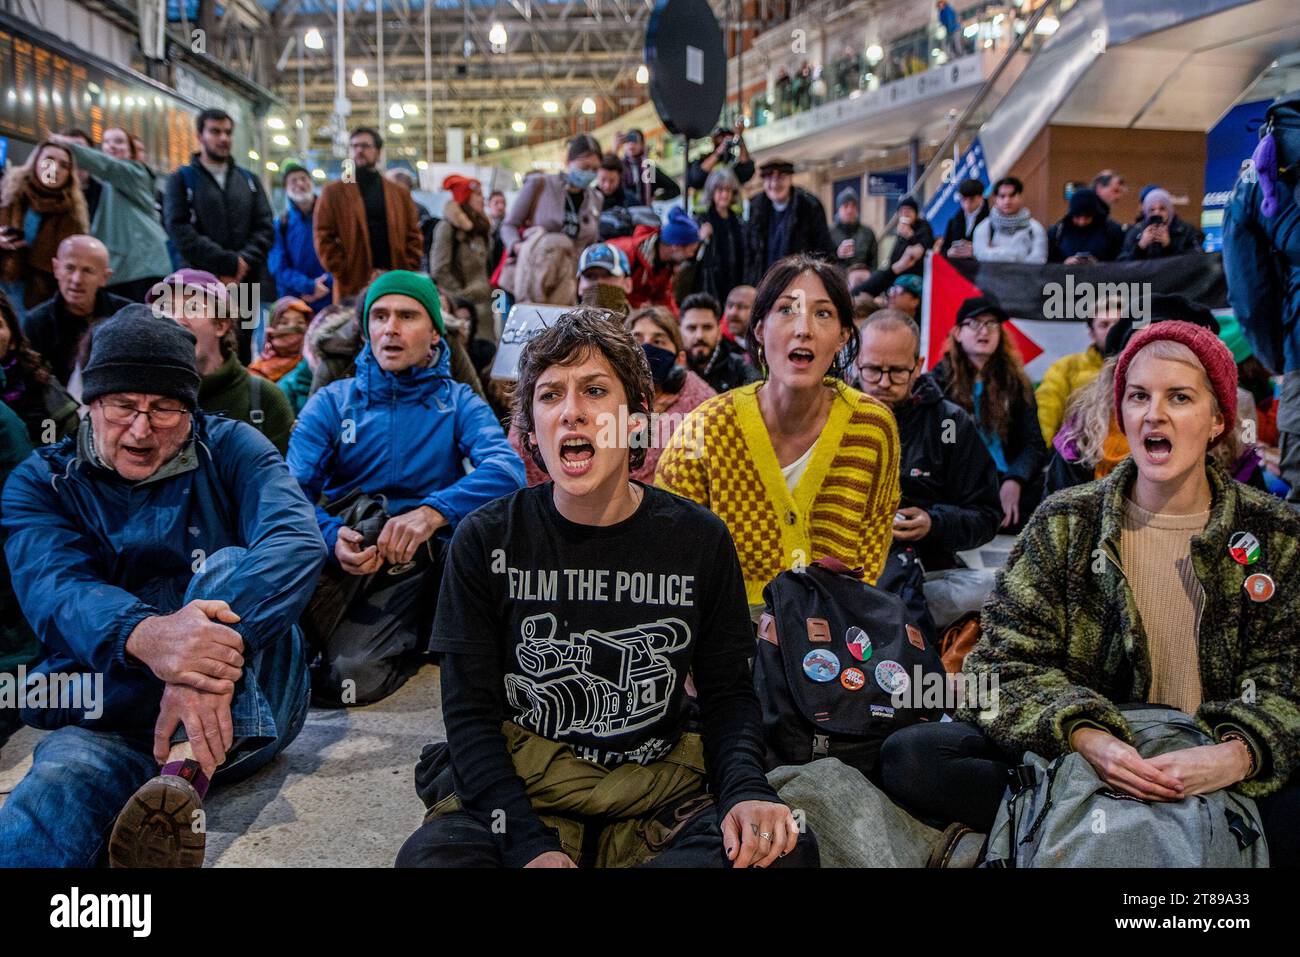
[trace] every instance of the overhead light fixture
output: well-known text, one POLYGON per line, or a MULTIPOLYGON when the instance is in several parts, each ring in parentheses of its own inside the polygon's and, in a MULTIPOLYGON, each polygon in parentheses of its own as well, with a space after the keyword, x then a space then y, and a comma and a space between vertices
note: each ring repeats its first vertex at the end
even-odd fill
POLYGON ((391 133, 400 135, 405 132, 405 127, 400 123, 394 122, 389 124, 388 128, 391 133))
POLYGON ((388 112, 390 117, 395 120, 401 120, 405 115, 401 104, 395 102, 390 105, 388 112))
POLYGON ((542 102, 542 108, 544 112, 552 114, 558 112, 559 107, 556 101, 548 99, 542 102))
POLYGON ((489 41, 493 48, 503 48, 507 45, 508 39, 508 35, 504 24, 499 21, 495 21, 491 25, 488 36, 489 41))
POLYGON ((1035 29, 1035 34, 1046 35, 1052 35, 1058 30, 1060 25, 1059 20, 1051 16, 1044 16, 1039 22, 1035 29))
POLYGON ((368 86, 368 76, 363 68, 358 67, 353 72, 351 81, 354 86, 359 87, 364 87, 368 86))
POLYGON ((484 143, 485 147, 489 150, 497 150, 500 146, 500 142, 498 138, 494 136, 489 136, 485 138, 484 143))
POLYGON ((285 123, 283 119, 275 116, 267 117, 266 124, 270 129, 277 130, 281 130, 285 129, 285 123))
POLYGON ((512 122, 511 127, 512 131, 518 134, 524 134, 527 130, 527 123, 521 119, 517 119, 512 122))
POLYGON ((594 115, 596 112, 596 102, 590 97, 586 97, 581 104, 581 110, 584 115, 594 115))
POLYGON ((270 172, 278 172, 280 168, 278 164, 272 161, 269 161, 265 164, 265 168, 270 172))
POLYGON ((638 66, 635 76, 635 79, 638 84, 647 84, 649 81, 649 73, 648 68, 644 63, 638 66))
POLYGON ((324 170, 319 168, 315 168, 311 171, 311 175, 314 179, 323 180, 326 178, 326 174, 324 170))
POLYGON ((412 102, 407 102, 402 105, 403 112, 408 116, 414 116, 418 115, 418 108, 416 104, 412 102))
POLYGON ((877 43, 873 43, 866 49, 866 55, 869 62, 873 66, 879 62, 883 57, 883 48, 877 43))
POLYGON ((248 155, 249 159, 255 161, 260 160, 260 154, 255 150, 249 150, 248 155))
POLYGON ((319 30, 313 27, 308 30, 305 35, 303 41, 305 46, 310 49, 317 50, 323 49, 325 45, 324 40, 319 30))
POLYGON ((419 160, 416 164, 418 170, 424 170, 428 168, 428 163, 424 160, 419 160))
POLYGON ((277 146, 286 147, 290 145, 290 140, 285 134, 278 134, 273 137, 273 141, 277 146))

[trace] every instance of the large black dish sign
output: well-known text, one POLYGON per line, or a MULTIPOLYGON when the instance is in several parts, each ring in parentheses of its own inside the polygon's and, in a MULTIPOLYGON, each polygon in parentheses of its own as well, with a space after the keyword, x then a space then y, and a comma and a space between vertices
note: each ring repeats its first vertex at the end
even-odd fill
POLYGON ((727 84, 725 52, 722 31, 712 10, 706 0, 659 0, 650 18, 646 36, 646 63, 650 73, 651 98, 666 129, 672 133, 696 139, 709 135, 715 126, 725 100, 727 84))

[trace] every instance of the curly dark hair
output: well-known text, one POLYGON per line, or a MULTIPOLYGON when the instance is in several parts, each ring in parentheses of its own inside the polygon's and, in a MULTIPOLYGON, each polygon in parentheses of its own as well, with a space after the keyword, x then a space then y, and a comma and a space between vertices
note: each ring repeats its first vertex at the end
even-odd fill
POLYGON ((750 322, 745 334, 747 350, 757 360, 765 381, 768 375, 768 367, 757 336, 757 329, 788 287, 804 273, 812 272, 821 280, 836 310, 840 324, 850 334, 847 343, 837 354, 828 371, 829 375, 842 379, 846 369, 852 366, 860 347, 860 336, 854 321, 854 310, 852 297, 847 286, 846 275, 840 267, 826 260, 805 254, 797 254, 783 258, 772 265, 762 279, 755 293, 750 322))
POLYGON ((17 356, 17 368, 27 383, 45 386, 51 378, 51 370, 41 355, 32 348, 23 332, 15 310, 9 298, 0 290, 0 317, 9 331, 10 339, 8 352, 4 355, 0 355, 0 360, 6 360, 11 353, 17 356))
MULTIPOLYGON (((653 384, 646 354, 629 332, 624 329, 622 317, 607 310, 585 307, 577 307, 562 314, 554 324, 529 341, 523 348, 519 363, 519 375, 514 391, 513 425, 519 430, 523 447, 537 466, 547 472, 540 450, 529 437, 535 426, 533 412, 534 392, 538 379, 550 366, 574 366, 591 353, 599 353, 607 359, 624 388, 629 420, 636 416, 648 417, 653 400, 653 384)), ((633 472, 644 463, 647 451, 644 445, 633 442, 630 449, 629 468, 633 472)))

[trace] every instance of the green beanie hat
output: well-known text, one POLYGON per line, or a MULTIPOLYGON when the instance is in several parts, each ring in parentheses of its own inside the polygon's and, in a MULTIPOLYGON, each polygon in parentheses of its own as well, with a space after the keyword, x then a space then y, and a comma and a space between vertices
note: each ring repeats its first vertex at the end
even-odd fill
POLYGON ((1232 312, 1224 312, 1216 310, 1215 317, 1219 324, 1219 337, 1231 352, 1234 362, 1238 364, 1253 355, 1253 350, 1238 321, 1232 312))
POLYGON ((366 291, 363 309, 362 336, 369 342, 368 323, 369 313, 374 302, 385 295, 396 294, 409 296, 423 305, 441 336, 446 336, 446 331, 441 311, 439 293, 434 283, 427 275, 405 270, 392 270, 383 273, 370 284, 366 291))
POLYGON ((290 174, 295 171, 310 172, 302 164, 295 160, 291 159, 285 161, 281 168, 281 183, 285 182, 290 174))

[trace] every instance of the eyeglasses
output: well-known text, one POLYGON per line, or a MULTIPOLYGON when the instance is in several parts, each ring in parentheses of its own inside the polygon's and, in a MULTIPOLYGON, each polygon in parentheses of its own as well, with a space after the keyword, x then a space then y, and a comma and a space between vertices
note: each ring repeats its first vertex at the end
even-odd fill
POLYGON ((858 367, 861 378, 865 383, 872 384, 881 382, 887 376, 893 385, 905 385, 911 378, 913 371, 913 367, 885 367, 869 364, 865 364, 858 367))
POLYGON ((147 415, 151 428, 162 430, 172 428, 180 424, 183 418, 190 414, 188 410, 168 408, 139 409, 129 403, 102 400, 100 404, 105 420, 113 425, 131 426, 138 415, 147 415))
POLYGON ((997 319, 967 319, 960 324, 962 327, 978 333, 995 326, 1000 326, 1001 322, 997 319))

